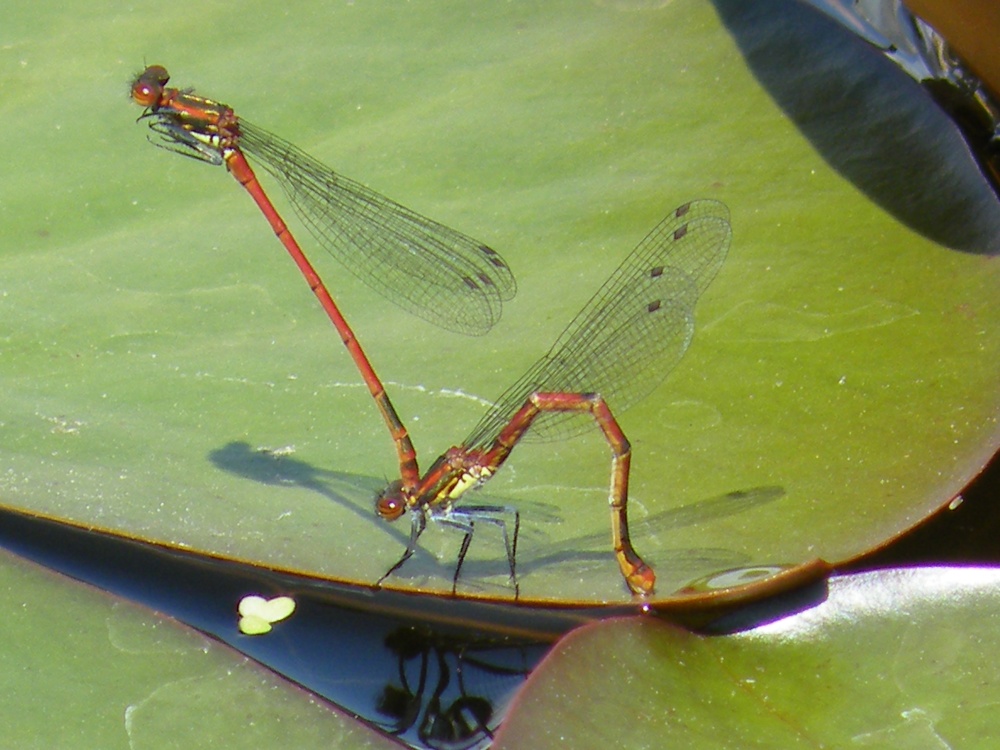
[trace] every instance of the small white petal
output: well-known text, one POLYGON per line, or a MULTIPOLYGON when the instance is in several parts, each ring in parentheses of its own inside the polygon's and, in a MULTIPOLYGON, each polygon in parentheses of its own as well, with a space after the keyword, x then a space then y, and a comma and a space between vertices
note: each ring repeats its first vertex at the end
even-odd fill
POLYGON ((245 615, 240 618, 239 623, 239 628, 242 633, 246 635, 261 635, 270 632, 272 628, 271 623, 265 619, 255 615, 245 615))

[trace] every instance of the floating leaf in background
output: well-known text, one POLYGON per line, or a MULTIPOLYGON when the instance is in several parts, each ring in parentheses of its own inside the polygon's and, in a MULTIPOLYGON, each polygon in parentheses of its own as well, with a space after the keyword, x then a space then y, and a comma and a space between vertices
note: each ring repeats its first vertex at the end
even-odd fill
POLYGON ((1000 571, 993 569, 927 569, 876 572, 831 579, 828 600, 814 608, 731 637, 705 637, 642 618, 607 621, 577 630, 548 655, 519 696, 511 717, 497 736, 496 748, 555 747, 592 748, 681 747, 695 749, 726 747, 917 747, 990 748, 996 739, 995 705, 1000 696, 1000 684, 992 660, 982 658, 1000 647, 997 613, 1000 602, 1000 571))

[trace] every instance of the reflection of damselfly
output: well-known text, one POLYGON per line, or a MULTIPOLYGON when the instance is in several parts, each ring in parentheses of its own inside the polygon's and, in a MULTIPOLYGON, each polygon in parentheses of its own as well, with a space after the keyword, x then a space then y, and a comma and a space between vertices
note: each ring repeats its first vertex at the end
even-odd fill
POLYGON ((416 746, 454 750, 487 746, 504 715, 511 696, 550 647, 548 643, 518 641, 509 636, 492 638, 446 634, 419 627, 405 626, 390 633, 385 640, 385 647, 396 655, 398 663, 397 679, 385 685, 377 698, 377 711, 389 721, 377 723, 385 730, 416 746))
POLYGON ((579 433, 586 423, 578 417, 590 415, 597 423, 613 451, 610 499, 613 547, 624 579, 634 594, 651 594, 656 575, 633 548, 629 538, 627 508, 631 448, 608 404, 620 413, 655 389, 685 354, 694 333, 694 305, 722 266, 732 234, 725 205, 704 199, 683 205, 671 213, 638 246, 557 339, 551 349, 499 398, 464 442, 440 456, 414 487, 404 481, 391 483, 377 500, 377 512, 385 520, 395 520, 410 510, 412 527, 406 551, 378 583, 397 570, 412 556, 428 519, 462 530, 464 535, 453 580, 453 592, 477 522, 496 525, 503 535, 512 581, 517 592, 516 556, 519 516, 516 510, 495 506, 455 505, 464 492, 485 482, 496 472, 522 437, 557 438, 579 433), (506 529, 509 517, 514 519, 513 534, 506 529))
POLYGON ((450 330, 476 335, 486 333, 500 317, 502 302, 514 296, 516 284, 508 266, 497 252, 476 240, 422 216, 333 171, 288 142, 253 125, 236 115, 229 106, 195 95, 192 91, 166 87, 170 77, 163 66, 148 66, 131 84, 131 98, 146 109, 139 119, 147 122, 159 139, 156 145, 227 169, 250 194, 293 259, 336 328, 386 422, 397 448, 402 482, 412 487, 420 479, 412 444, 375 371, 333 299, 262 188, 243 153, 253 155, 281 185, 294 208, 318 242, 368 285, 408 311, 450 330))

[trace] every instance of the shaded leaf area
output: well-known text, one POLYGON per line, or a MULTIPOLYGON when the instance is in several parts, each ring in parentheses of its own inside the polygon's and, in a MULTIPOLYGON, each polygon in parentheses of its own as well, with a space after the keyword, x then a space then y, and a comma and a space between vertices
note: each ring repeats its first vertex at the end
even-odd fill
POLYGON ((892 539, 887 539, 884 545, 850 562, 844 569, 856 573, 872 569, 915 565, 952 564, 1000 565, 1000 546, 996 543, 1000 534, 1000 453, 997 453, 982 473, 973 480, 948 506, 913 529, 892 539))
MULTIPOLYGON (((424 466, 475 425, 489 403, 537 359, 632 247, 675 205, 695 197, 719 198, 731 208, 734 239, 726 264, 698 305, 692 346, 664 385, 620 419, 633 448, 630 512, 636 549, 657 571, 661 599, 722 571, 853 557, 917 522, 957 492, 995 449, 1000 318, 997 268, 989 260, 990 196, 954 129, 890 61, 854 50, 852 37, 797 10, 689 2, 626 10, 619 4, 495 5, 471 11, 440 1, 399 10, 375 5, 324 6, 307 19, 264 4, 248 7, 237 39, 219 12, 198 6, 198 29, 166 40, 158 29, 186 23, 192 10, 183 3, 157 10, 158 25, 128 14, 114 23, 98 16, 66 35, 59 15, 7 19, 30 65, 9 72, 0 133, 17 144, 0 197, 6 242, 0 251, 6 331, 0 356, 1 498, 9 505, 151 540, 337 580, 374 582, 400 557, 408 531, 373 520, 373 495, 397 474, 391 440, 339 342, 261 217, 227 173, 148 146, 121 87, 143 60, 169 65, 175 83, 217 98, 354 178, 501 251, 518 277, 519 292, 488 339, 471 341, 440 332, 378 301, 296 231, 353 324, 411 432, 424 466), (120 116, 81 117, 49 137, 66 112, 94 112, 93 102, 119 102, 120 116), (84 81, 62 75, 69 64, 99 71, 84 81), (922 224, 899 207, 921 206, 922 224), (954 239, 957 219, 974 234, 954 239), (901 135, 896 152, 880 134, 901 135), (260 34, 283 45, 259 47, 260 34)), ((629 602, 608 543, 608 446, 593 434, 557 444, 521 446, 474 502, 522 509, 521 596, 535 601, 629 602)), ((386 586, 440 593, 450 590, 460 538, 437 529, 386 586)), ((501 541, 483 529, 474 539, 458 591, 464 596, 511 597, 501 541)))
POLYGON ((981 165, 982 173, 1000 196, 1000 154, 995 137, 1000 125, 996 96, 1000 79, 1000 62, 993 53, 993 40, 1000 29, 1000 12, 994 4, 983 0, 916 0, 906 3, 857 3, 849 5, 830 0, 804 0, 838 21, 869 42, 903 69, 926 89, 961 130, 972 153, 981 165))
POLYGON ((369 749, 399 747, 347 715, 339 712, 233 650, 154 611, 60 576, 4 552, 0 553, 0 589, 7 606, 1 627, 0 671, 5 689, 0 711, 4 747, 71 747, 83 750, 163 750, 167 748, 223 747, 369 749))
POLYGON ((714 637, 692 634, 650 619, 613 620, 578 629, 558 646, 531 677, 493 747, 647 748, 671 746, 697 748, 766 746, 787 748, 827 746, 987 748, 994 742, 1000 683, 990 655, 1000 646, 1000 570, 993 568, 917 568, 889 570, 832 578, 827 601, 817 607, 734 636, 714 637))
POLYGON ((846 31, 833 20, 794 0, 781 3, 781 14, 773 6, 742 3, 737 0, 713 0, 719 13, 744 55, 754 75, 829 164, 897 218, 939 244, 969 252, 995 254, 1000 250, 1000 208, 992 192, 983 192, 984 176, 979 172, 958 129, 917 82, 902 74, 884 59, 884 51, 846 31), (936 175, 934 190, 914 191, 911 185, 924 183, 931 174, 936 175))

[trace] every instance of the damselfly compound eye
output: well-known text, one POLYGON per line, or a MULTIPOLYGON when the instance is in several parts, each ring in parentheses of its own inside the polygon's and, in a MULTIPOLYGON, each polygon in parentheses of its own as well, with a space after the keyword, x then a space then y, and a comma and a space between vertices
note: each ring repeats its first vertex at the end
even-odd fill
POLYGON ((146 68, 134 81, 131 88, 131 97, 135 102, 144 107, 153 107, 159 102, 165 86, 169 80, 169 75, 163 66, 154 65, 146 68))

